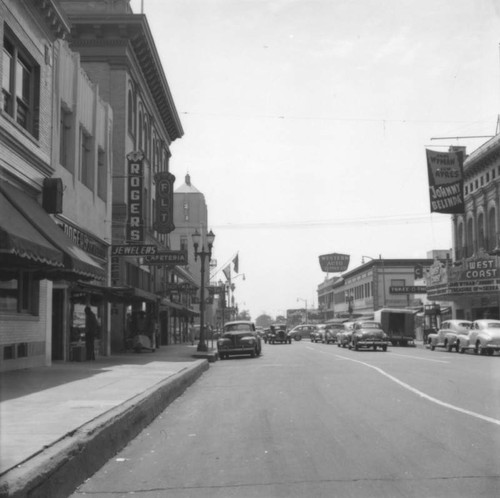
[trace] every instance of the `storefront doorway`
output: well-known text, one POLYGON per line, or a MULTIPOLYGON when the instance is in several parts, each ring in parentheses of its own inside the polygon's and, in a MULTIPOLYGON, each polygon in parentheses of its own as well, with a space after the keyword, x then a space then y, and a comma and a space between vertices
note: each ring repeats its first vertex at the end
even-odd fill
POLYGON ((53 289, 52 306, 52 361, 64 360, 64 289, 53 289))

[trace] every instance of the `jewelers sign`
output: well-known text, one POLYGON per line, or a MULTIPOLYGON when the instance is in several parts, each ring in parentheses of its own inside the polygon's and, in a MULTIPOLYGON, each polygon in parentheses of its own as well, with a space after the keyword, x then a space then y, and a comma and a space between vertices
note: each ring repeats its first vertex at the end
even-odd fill
POLYGON ((335 253, 330 253, 332 254, 320 255, 319 258, 320 265, 322 271, 330 273, 346 271, 349 265, 350 255, 335 253))
POLYGON ((126 237, 127 241, 136 243, 144 241, 144 231, 142 214, 143 212, 143 154, 140 152, 133 152, 127 155, 128 191, 127 216, 126 237))
POLYGON ((463 152, 458 150, 446 153, 434 151, 426 149, 429 185, 430 203, 431 212, 451 214, 459 214, 465 212, 463 190, 463 152))

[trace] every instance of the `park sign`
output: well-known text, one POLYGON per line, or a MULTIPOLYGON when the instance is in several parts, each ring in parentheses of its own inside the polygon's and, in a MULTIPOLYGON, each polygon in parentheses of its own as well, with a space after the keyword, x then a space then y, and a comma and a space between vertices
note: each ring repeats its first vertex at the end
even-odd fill
POLYGON ((346 271, 349 265, 350 255, 335 253, 320 255, 319 260, 322 271, 330 273, 341 272, 346 271))

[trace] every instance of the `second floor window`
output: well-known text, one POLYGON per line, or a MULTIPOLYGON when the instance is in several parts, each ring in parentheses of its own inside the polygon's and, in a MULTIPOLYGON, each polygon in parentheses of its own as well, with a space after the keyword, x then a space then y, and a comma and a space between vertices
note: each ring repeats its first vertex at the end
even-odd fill
POLYGON ((82 128, 80 132, 80 178, 82 183, 91 189, 93 188, 93 172, 92 157, 91 138, 82 128))
POLYGON ((10 33, 6 27, 4 39, 2 67, 2 78, 3 110, 9 115, 23 128, 36 138, 38 138, 38 120, 40 69, 24 48, 10 33))

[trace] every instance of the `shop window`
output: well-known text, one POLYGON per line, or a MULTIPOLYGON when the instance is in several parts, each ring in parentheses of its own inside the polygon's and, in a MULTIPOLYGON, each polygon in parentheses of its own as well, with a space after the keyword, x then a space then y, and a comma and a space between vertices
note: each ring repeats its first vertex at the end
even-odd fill
POLYGON ((39 101, 40 69, 26 50, 6 27, 4 36, 3 47, 2 78, 3 110, 15 120, 19 125, 36 138, 38 138, 39 129, 39 101))
POLYGON ((30 272, 24 272, 20 271, 18 277, 8 280, 0 280, 0 313, 13 313, 38 314, 39 285, 39 281, 35 280, 30 272))

